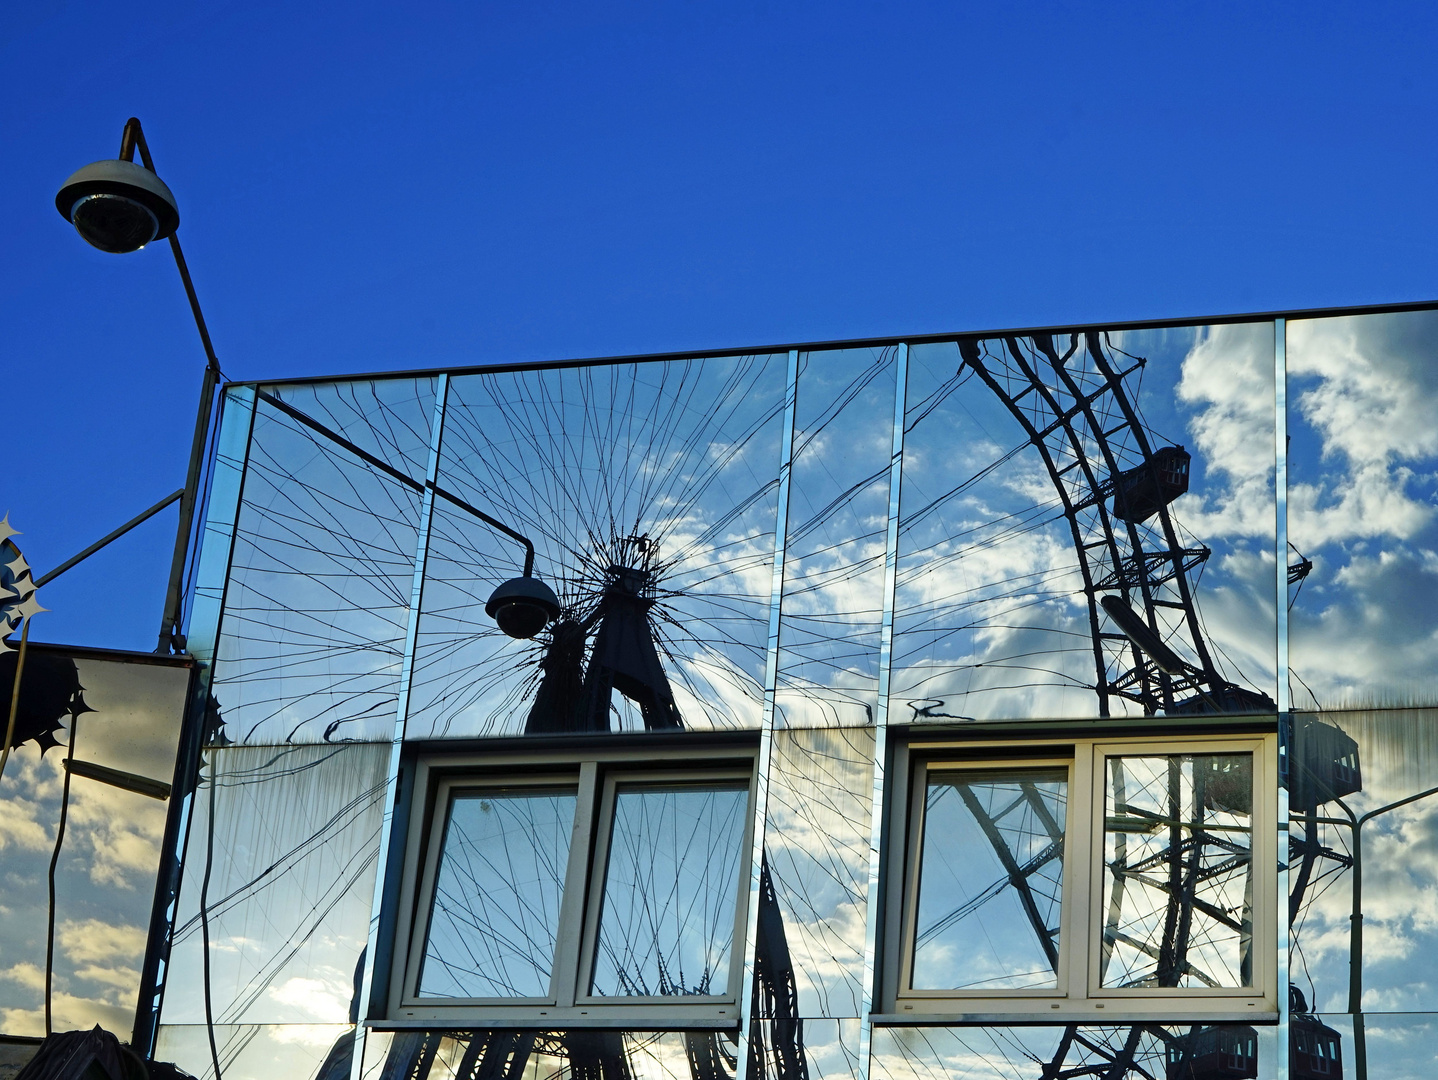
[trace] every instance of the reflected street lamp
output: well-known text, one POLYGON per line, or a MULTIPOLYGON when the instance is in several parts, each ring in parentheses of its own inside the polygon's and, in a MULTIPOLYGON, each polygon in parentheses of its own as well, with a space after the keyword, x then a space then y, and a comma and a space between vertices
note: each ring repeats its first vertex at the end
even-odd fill
POLYGON ((1371 820, 1390 811, 1437 794, 1438 786, 1384 805, 1358 816, 1341 798, 1333 799, 1347 816, 1347 820, 1329 817, 1318 817, 1314 820, 1324 824, 1348 827, 1351 831, 1352 872, 1351 877, 1352 905, 1350 939, 1349 987, 1348 1011, 1353 1018, 1354 1032, 1355 1068, 1358 1080, 1367 1080, 1366 1039, 1365 1024, 1362 1006, 1363 929, 1362 890, 1362 826, 1371 820))
POLYGON ((214 394, 220 368, 176 233, 180 215, 175 197, 157 174, 138 118, 130 118, 124 126, 119 157, 95 162, 77 171, 64 183, 56 197, 56 208, 89 244, 108 253, 123 254, 138 250, 153 240, 167 238, 187 295, 207 359, 186 482, 181 499, 180 514, 170 576, 156 652, 183 652, 186 644, 180 631, 183 578, 214 394), (143 164, 133 162, 137 149, 143 164))

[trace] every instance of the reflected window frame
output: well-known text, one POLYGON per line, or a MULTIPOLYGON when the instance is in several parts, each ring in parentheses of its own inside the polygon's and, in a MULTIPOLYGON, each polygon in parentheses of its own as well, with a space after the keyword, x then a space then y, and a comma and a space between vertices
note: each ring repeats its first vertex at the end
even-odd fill
POLYGON ((684 746, 655 747, 651 738, 631 748, 601 747, 560 752, 437 753, 418 756, 412 764, 413 792, 396 905, 385 914, 394 948, 384 1006, 367 1025, 378 1030, 434 1027, 436 1023, 465 1026, 552 1029, 557 1027, 632 1028, 636 1025, 719 1030, 737 1028, 749 899, 758 762, 758 740, 747 734, 699 747, 691 735, 684 746), (611 836, 618 792, 630 789, 744 791, 732 899, 734 918, 725 984, 721 992, 708 995, 604 996, 590 992, 606 893, 611 836), (548 997, 458 998, 420 995, 415 991, 426 956, 432 908, 451 803, 455 793, 471 795, 488 790, 515 793, 527 789, 548 793, 569 788, 577 797, 558 915, 548 997))
POLYGON ((883 916, 873 1021, 880 1024, 1164 1021, 1169 1022, 1275 1022, 1278 1016, 1277 953, 1279 939, 1276 721, 1255 734, 1251 728, 1192 735, 1192 723, 1170 735, 1158 728, 1132 727, 1122 736, 1036 734, 1025 738, 987 739, 977 732, 967 738, 935 739, 929 731, 898 738, 892 757, 888 820, 883 853, 883 916), (1103 917, 1110 899, 1105 893, 1105 816, 1108 763, 1112 758, 1242 754, 1253 754, 1250 827, 1251 934, 1248 949, 1252 987, 1102 987, 1103 917), (1052 988, 941 990, 912 987, 925 805, 929 773, 989 773, 1026 768, 1050 770, 1067 766, 1068 783, 1059 922, 1058 963, 1052 988))

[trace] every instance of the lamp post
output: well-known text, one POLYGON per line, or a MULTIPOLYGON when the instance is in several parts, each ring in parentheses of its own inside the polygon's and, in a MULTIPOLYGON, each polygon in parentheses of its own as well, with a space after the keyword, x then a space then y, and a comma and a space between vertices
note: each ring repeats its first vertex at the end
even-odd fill
POLYGON ((183 580, 213 399, 220 368, 176 232, 180 220, 177 202, 168 187, 158 178, 139 120, 131 117, 124 126, 119 157, 95 162, 77 171, 64 183, 56 197, 56 207, 90 245, 108 253, 121 254, 138 250, 154 239, 168 239, 207 357, 175 544, 156 652, 183 652, 186 644, 180 632, 183 580), (137 149, 143 164, 133 162, 137 149))

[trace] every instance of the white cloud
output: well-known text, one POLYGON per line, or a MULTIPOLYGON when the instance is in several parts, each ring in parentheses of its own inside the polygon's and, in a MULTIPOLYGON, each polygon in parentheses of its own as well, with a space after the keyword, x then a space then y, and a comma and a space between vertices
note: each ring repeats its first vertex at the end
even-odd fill
POLYGON ((1384 535, 1407 539, 1433 518, 1434 507, 1412 497, 1407 490, 1415 472, 1406 465, 1438 456, 1438 425, 1432 421, 1438 406, 1438 365, 1434 365, 1434 332, 1438 324, 1431 312, 1411 315, 1292 321, 1288 326, 1288 370, 1295 386, 1302 387, 1291 404, 1321 438, 1321 461, 1331 464, 1320 481, 1295 483, 1290 489, 1290 523, 1295 542, 1303 549, 1346 539, 1384 535))
POLYGON ((1274 437, 1274 364, 1272 327, 1267 323, 1214 326, 1193 346, 1182 363, 1182 374, 1176 389, 1179 399, 1197 409, 1189 422, 1190 432, 1207 469, 1210 491, 1190 493, 1182 503, 1183 520, 1198 536, 1209 538, 1228 536, 1272 537, 1275 525, 1272 480, 1276 457, 1274 437), (1226 486, 1216 487, 1220 476, 1226 486))
POLYGON ((57 929, 57 938, 61 951, 75 964, 96 963, 119 960, 137 960, 143 956, 147 936, 144 928, 137 926, 114 925, 92 918, 81 921, 73 920, 62 921, 57 929))
POLYGON ((271 1025, 266 1028, 268 1036, 277 1043, 327 1049, 334 1045, 337 1037, 337 1027, 332 1024, 308 1024, 287 1023, 271 1025))
MULTIPOLYGON (((134 1022, 134 1004, 115 1003, 58 992, 52 996, 53 1028, 58 1031, 90 1028, 97 1024, 112 1032, 127 1033, 134 1022)), ((12 1008, 0 1008, 0 1029, 11 1035, 41 1036, 45 1034, 44 1009, 40 1007, 35 1009, 12 1008)))
MULTIPOLYGON (((298 1010, 298 1019, 334 1022, 338 1018, 347 1017, 352 989, 349 984, 342 984, 335 980, 330 981, 298 976, 288 979, 280 985, 269 988, 267 992, 271 1000, 291 1010, 298 1010)), ((332 1032, 326 1039, 333 1041, 332 1032)))
POLYGON ((43 991, 45 979, 43 970, 33 963, 27 962, 20 962, 5 970, 0 970, 0 977, 14 982, 27 989, 43 991))
POLYGON ((137 969, 123 966, 108 967, 92 964, 78 969, 74 973, 75 978, 96 982, 127 992, 132 997, 137 993, 141 974, 137 969))

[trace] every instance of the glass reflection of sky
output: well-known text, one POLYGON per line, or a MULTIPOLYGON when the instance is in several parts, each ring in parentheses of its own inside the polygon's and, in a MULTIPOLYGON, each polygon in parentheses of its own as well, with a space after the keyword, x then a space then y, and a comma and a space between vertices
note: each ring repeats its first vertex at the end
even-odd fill
MULTIPOLYGON (((55 1030, 87 1029, 97 1024, 122 1034, 132 1027, 169 803, 75 774, 70 779, 65 836, 56 861, 52 1017, 55 1030)), ((0 1034, 43 1037, 49 864, 55 853, 71 717, 57 717, 59 746, 42 755, 32 736, 13 748, 0 781, 0 1034)), ((186 667, 144 663, 123 663, 81 654, 73 659, 73 675, 90 710, 80 714, 74 759, 166 782, 172 779, 179 729, 191 672, 186 667)), ((47 654, 63 668, 72 658, 61 649, 31 643, 21 679, 22 695, 28 680, 54 677, 55 668, 37 662, 47 654)), ((12 681, 6 679, 0 727, 7 726, 12 681)))
POLYGON ((725 995, 728 989, 745 812, 748 802, 747 786, 621 787, 616 794, 591 990, 597 996, 725 995))
POLYGON ((1103 896, 1111 898, 1104 916, 1101 987, 1240 987, 1252 985, 1252 754, 1109 757, 1106 768, 1103 896), (1172 949, 1167 936, 1177 924, 1188 928, 1181 957, 1172 949), (1170 890, 1175 875, 1182 875, 1184 906, 1170 890))
MULTIPOLYGON (((1060 1076, 1165 1077, 1168 1048, 1179 1046, 1195 1029, 1188 1025, 1167 1027, 1151 1024, 1140 1027, 1108 1026, 1057 1027, 1047 1026, 999 1027, 914 1028, 875 1026, 870 1076, 877 1080, 947 1080, 956 1076, 969 1080, 1020 1080, 1043 1075, 1060 1076)), ((1258 1080, 1280 1080, 1276 1057, 1278 1028, 1237 1026, 1232 1031, 1256 1047, 1258 1080)))
POLYGON ((769 773, 764 849, 795 975, 800 1017, 852 1017, 862 1012, 875 741, 873 728, 794 729, 776 729, 769 773))
MULTIPOLYGON (((1097 706, 1093 639, 1074 540, 1052 479, 1006 404, 967 366, 952 341, 910 348, 895 611, 891 711, 897 721, 1093 715, 1097 706)), ((1274 694, 1274 419, 1272 323, 1201 328, 1117 332, 1101 336, 1116 369, 1131 370, 1122 382, 1153 447, 1182 443, 1192 455, 1189 491, 1170 507, 1181 546, 1212 551, 1189 573, 1203 639, 1220 674, 1243 687, 1274 694)), ((1118 418, 1099 415, 1120 471, 1141 460, 1118 418)), ((1035 393, 1016 382, 999 389, 1019 400, 1041 429, 1051 421, 1035 393)), ((979 343, 993 369, 1017 370, 1004 341, 979 343)), ((1079 362, 1082 348, 1068 364, 1082 391, 1104 397, 1099 380, 1079 362)), ((1088 432, 1084 448, 1099 481, 1108 475, 1103 448, 1088 432)), ((1181 617, 1170 609, 1158 609, 1187 656, 1181 617)), ((1085 493, 1077 465, 1063 474, 1076 503, 1085 493)), ((1137 710, 1137 705, 1111 696, 1114 714, 1137 710)), ((1044 374, 1063 405, 1063 380, 1044 374)), ((1054 335, 1060 352, 1072 345, 1069 335, 1054 335)), ((1037 372, 1045 359, 1024 345, 1037 372)))
MULTIPOLYGON (((1356 742, 1362 789, 1320 802, 1313 810, 1313 820, 1300 808, 1289 819, 1293 848, 1289 863, 1289 881, 1298 895, 1293 926, 1291 961, 1293 978, 1314 1010, 1329 1013, 1348 1009, 1354 895, 1351 863, 1354 847, 1352 820, 1379 811, 1362 825, 1362 1006, 1366 1011, 1419 1013, 1438 1010, 1438 985, 1432 978, 1432 957, 1438 949, 1438 753, 1438 713, 1430 708, 1322 712, 1318 722, 1337 727, 1356 742)), ((1295 741, 1298 762, 1321 776, 1325 762, 1307 753, 1305 741, 1295 741)))
POLYGON ((896 349, 865 348, 800 354, 780 629, 776 717, 790 727, 872 724, 877 700, 879 643, 883 611, 884 562, 890 493, 896 349))
POLYGON ((411 588, 420 505, 419 495, 262 401, 258 405, 234 543, 212 689, 228 741, 257 745, 387 738, 392 734, 411 588))
POLYGON ((213 862, 208 891, 212 1005, 216 1024, 344 1023, 350 1014, 355 966, 365 946, 377 862, 388 747, 385 743, 275 747, 237 746, 207 751, 203 785, 193 805, 193 821, 176 920, 161 1021, 168 1024, 204 1024, 203 935, 199 909, 209 836, 209 784, 216 779, 213 862))
POLYGON ((452 800, 433 897, 425 954, 417 988, 418 996, 466 998, 547 997, 576 802, 574 791, 557 792, 499 791, 459 794, 452 800))
POLYGON ((1337 708, 1431 703, 1438 699, 1438 415, 1438 312, 1405 313, 1288 321, 1288 517, 1291 565, 1309 559, 1313 568, 1291 591, 1290 650, 1293 701, 1296 708, 1337 708))
POLYGON ((1063 769, 977 770, 929 773, 926 793, 910 986, 917 989, 992 990, 1051 988, 1058 985, 1054 960, 1058 953, 1067 775, 1063 769), (1022 868, 1024 896, 1014 878, 1014 866, 1022 868), (989 834, 1000 836, 1005 849, 1000 853, 989 834), (1036 926, 1028 913, 1029 907, 1043 926, 1036 926))

